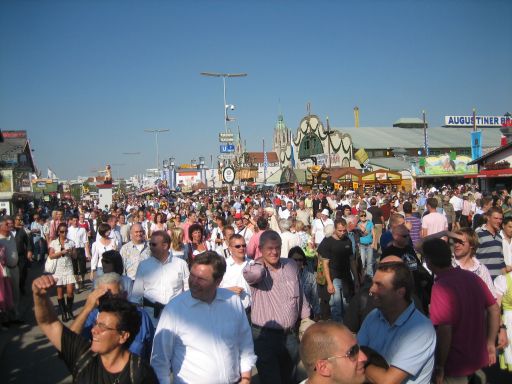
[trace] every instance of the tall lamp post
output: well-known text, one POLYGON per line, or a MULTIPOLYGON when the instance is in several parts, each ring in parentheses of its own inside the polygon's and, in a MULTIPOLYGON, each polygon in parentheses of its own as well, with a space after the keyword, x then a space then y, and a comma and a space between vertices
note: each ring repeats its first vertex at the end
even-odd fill
POLYGON ((156 150, 156 166, 157 170, 158 170, 160 166, 159 157, 158 135, 159 133, 168 132, 169 132, 169 129, 144 129, 145 132, 149 133, 153 133, 155 134, 156 150))
POLYGON ((227 113, 227 109, 231 107, 233 108, 232 105, 228 105, 226 101, 226 78, 241 77, 246 77, 248 73, 225 73, 205 72, 201 72, 201 75, 205 76, 214 77, 222 77, 223 83, 223 98, 224 104, 223 102, 224 120, 224 130, 226 133, 228 132, 227 127, 227 122, 230 121, 227 113))
MULTIPOLYGON (((227 73, 205 72, 199 73, 204 76, 215 77, 221 77, 223 81, 223 98, 224 128, 224 132, 228 134, 228 128, 227 123, 232 120, 228 115, 228 109, 234 109, 234 105, 230 104, 227 104, 226 97, 226 78, 245 77, 247 76, 247 73, 227 73)), ((228 199, 230 199, 231 193, 231 185, 232 184, 228 183, 228 199)), ((229 166, 229 160, 225 159, 224 162, 225 166, 227 162, 229 166)))

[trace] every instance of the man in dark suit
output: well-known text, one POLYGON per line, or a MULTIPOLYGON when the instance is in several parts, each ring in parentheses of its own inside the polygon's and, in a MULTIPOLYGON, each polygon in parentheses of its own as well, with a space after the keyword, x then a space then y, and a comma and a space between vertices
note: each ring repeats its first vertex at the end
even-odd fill
POLYGON ((34 248, 34 246, 31 235, 25 230, 24 225, 23 216, 19 215, 15 215, 14 226, 14 235, 19 258, 18 261, 18 265, 20 272, 20 278, 19 285, 21 294, 25 295, 25 284, 28 272, 28 269, 32 260, 34 248))

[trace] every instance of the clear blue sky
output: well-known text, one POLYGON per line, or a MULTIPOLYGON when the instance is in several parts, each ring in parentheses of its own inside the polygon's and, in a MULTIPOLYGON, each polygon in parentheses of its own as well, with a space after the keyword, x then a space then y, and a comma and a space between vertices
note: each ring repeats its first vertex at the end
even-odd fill
POLYGON ((201 71, 248 72, 248 78, 228 80, 228 102, 237 105, 236 117, 248 150, 261 150, 263 138, 269 150, 277 115, 281 109, 288 126, 295 130, 306 111, 306 103, 311 101, 312 111, 323 119, 329 115, 332 127, 353 126, 353 106, 359 106, 361 126, 389 126, 400 117, 419 117, 425 108, 431 126, 443 125, 443 115, 469 115, 474 106, 481 115, 501 115, 512 110, 512 1, 507 0, 295 1, 151 1, 104 0, 88 1, 10 1, 0 0, 0 128, 4 130, 28 130, 37 164, 45 177, 48 166, 64 179, 88 174, 108 163, 126 165, 114 167, 114 175, 126 176, 156 165, 154 136, 144 133, 143 129, 171 129, 160 137, 160 158, 174 156, 180 164, 195 158, 218 154, 217 134, 223 129, 222 80, 199 76, 201 71), (122 152, 139 152, 141 156, 125 156, 122 152))

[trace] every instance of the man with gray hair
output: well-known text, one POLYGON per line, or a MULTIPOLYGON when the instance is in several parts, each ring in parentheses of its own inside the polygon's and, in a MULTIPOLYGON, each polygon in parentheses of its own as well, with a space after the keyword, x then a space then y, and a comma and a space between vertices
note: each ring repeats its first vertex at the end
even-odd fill
MULTIPOLYGON (((82 311, 76 318, 70 327, 71 331, 77 334, 81 334, 88 339, 92 339, 92 329, 94 326, 99 312, 98 307, 100 301, 108 298, 115 297, 126 299, 127 295, 123 288, 122 279, 120 275, 113 272, 102 274, 97 279, 97 288, 88 296, 82 311)), ((138 307, 138 310, 141 315, 142 322, 139 332, 130 346, 129 351, 140 356, 147 361, 149 361, 151 353, 154 334, 155 330, 150 317, 142 307, 138 307)))
POLYGON ((135 280, 135 276, 140 262, 150 257, 150 250, 148 242, 145 239, 144 229, 140 223, 134 223, 130 229, 130 241, 122 246, 120 253, 123 260, 124 274, 129 277, 132 281, 135 280))
POLYGON ((280 219, 278 223, 279 224, 281 240, 282 240, 281 253, 281 258, 287 258, 288 256, 289 250, 296 246, 300 246, 301 242, 300 237, 296 233, 292 233, 290 230, 292 223, 292 219, 280 219))
POLYGON ((289 383, 295 383, 296 369, 299 358, 297 330, 296 326, 299 320, 309 319, 311 313, 310 308, 299 281, 299 271, 296 263, 293 259, 281 258, 281 237, 276 231, 268 230, 261 235, 259 246, 262 256, 254 261, 250 261, 243 271, 244 278, 250 286, 252 299, 251 318, 255 352, 258 357, 256 364, 258 369, 258 375, 262 383, 282 384, 289 383))

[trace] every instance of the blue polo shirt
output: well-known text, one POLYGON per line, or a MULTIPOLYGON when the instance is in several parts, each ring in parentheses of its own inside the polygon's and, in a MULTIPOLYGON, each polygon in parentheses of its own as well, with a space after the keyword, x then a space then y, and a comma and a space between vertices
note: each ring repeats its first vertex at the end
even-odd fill
POLYGON ((434 361, 436 341, 436 334, 431 321, 415 308, 412 302, 393 324, 389 324, 379 309, 374 309, 365 319, 357 336, 358 343, 363 346, 368 346, 383 356, 390 365, 409 373, 409 377, 405 384, 429 384, 431 379, 434 366, 434 361))

